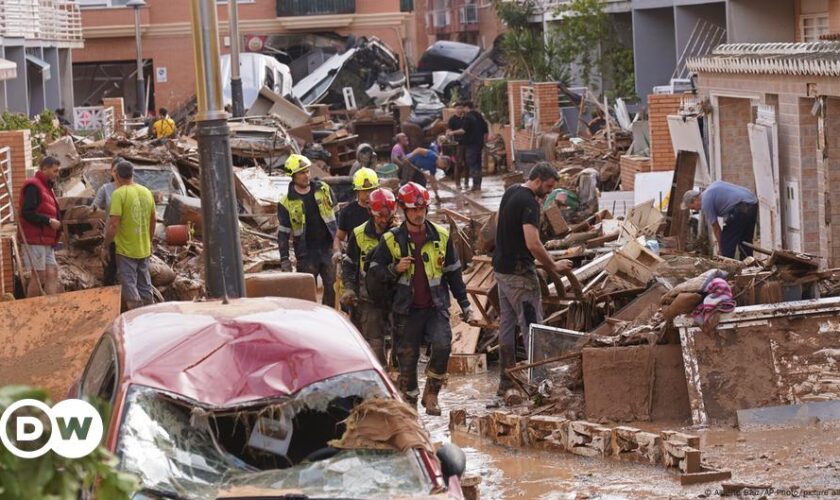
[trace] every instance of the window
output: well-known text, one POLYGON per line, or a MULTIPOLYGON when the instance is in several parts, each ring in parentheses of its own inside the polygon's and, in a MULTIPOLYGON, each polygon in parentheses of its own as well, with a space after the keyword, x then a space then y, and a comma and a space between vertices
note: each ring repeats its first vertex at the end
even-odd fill
POLYGON ((800 15, 800 40, 803 42, 815 42, 820 40, 820 36, 827 34, 829 30, 829 18, 827 13, 820 14, 816 14, 800 15))
POLYGON ((117 365, 116 350, 110 335, 105 335, 96 346, 83 375, 81 386, 81 397, 92 404, 99 412, 103 419, 103 426, 107 431, 117 387, 117 365))
POLYGON ((81 9, 92 8, 103 8, 124 7, 129 0, 77 0, 77 3, 81 9))

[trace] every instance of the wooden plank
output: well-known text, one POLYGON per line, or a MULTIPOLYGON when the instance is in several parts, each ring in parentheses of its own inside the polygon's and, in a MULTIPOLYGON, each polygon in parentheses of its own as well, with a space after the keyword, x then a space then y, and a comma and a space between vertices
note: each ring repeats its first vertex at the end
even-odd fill
POLYGON ((487 368, 486 353, 479 354, 452 354, 449 359, 447 371, 449 375, 473 375, 487 372, 487 368))
POLYGON ((680 474, 680 484, 683 486, 698 484, 708 482, 716 482, 731 479, 732 476, 731 471, 718 470, 704 467, 701 471, 696 473, 680 474))
POLYGON ((682 210, 681 205, 682 198, 685 192, 693 189, 696 170, 699 157, 697 153, 686 151, 679 151, 676 160, 673 184, 671 190, 666 220, 668 221, 666 235, 676 237, 679 250, 683 250, 687 242, 688 232, 689 210, 682 210))
POLYGON ((476 348, 479 338, 481 329, 466 323, 460 323, 452 329, 452 341, 451 354, 475 354, 476 348))

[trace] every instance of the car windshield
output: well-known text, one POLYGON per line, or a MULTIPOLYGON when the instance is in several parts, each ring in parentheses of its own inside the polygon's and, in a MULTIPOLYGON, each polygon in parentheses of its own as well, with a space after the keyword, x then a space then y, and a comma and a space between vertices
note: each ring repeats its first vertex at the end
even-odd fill
MULTIPOLYGON (((166 200, 172 194, 183 194, 181 187, 175 174, 172 170, 155 168, 151 169, 135 168, 134 172, 135 180, 138 184, 142 185, 154 193, 161 193, 166 200)), ((104 184, 111 181, 111 174, 109 169, 90 170, 86 175, 86 180, 90 185, 93 191, 97 190, 104 184)))
POLYGON ((139 477, 147 497, 214 499, 221 492, 268 490, 277 492, 294 490, 311 497, 374 498, 397 496, 428 495, 433 485, 416 451, 346 450, 336 452, 328 446, 328 441, 341 437, 345 429, 344 421, 354 406, 369 398, 389 398, 388 391, 376 371, 366 371, 346 374, 310 385, 291 397, 233 409, 215 410, 205 408, 190 401, 142 386, 132 386, 129 392, 117 450, 121 469, 139 477))

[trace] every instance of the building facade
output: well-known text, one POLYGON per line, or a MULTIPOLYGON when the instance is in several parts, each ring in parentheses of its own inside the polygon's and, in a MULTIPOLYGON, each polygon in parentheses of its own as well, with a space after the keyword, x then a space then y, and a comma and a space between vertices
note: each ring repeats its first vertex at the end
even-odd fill
POLYGON ((504 31, 504 27, 496 14, 495 9, 491 1, 487 0, 417 0, 418 3, 425 3, 426 15, 426 29, 430 43, 439 40, 449 40, 477 45, 483 48, 490 48, 498 36, 504 31))
MULTIPOLYGON (((401 59, 413 63, 427 45, 424 11, 415 12, 414 1, 407 0, 238 0, 239 24, 242 49, 292 57, 310 49, 324 48, 331 50, 344 43, 342 36, 377 37, 389 46, 401 59)), ((76 101, 96 104, 104 97, 125 97, 128 113, 132 113, 131 104, 137 101, 135 96, 136 80, 134 11, 125 7, 127 0, 80 0, 86 45, 84 49, 76 53, 76 101)), ((195 95, 195 72, 191 30, 190 1, 146 0, 147 5, 139 9, 147 98, 151 110, 160 106, 176 109, 190 100, 195 95)), ((227 53, 230 43, 228 32, 228 6, 226 1, 218 1, 218 14, 222 53, 227 53)))
POLYGON ((81 17, 77 6, 74 0, 3 0, 0 4, 0 81, 0 111, 18 112, 31 116, 48 109, 73 108, 72 50, 83 47, 81 17))
POLYGON ((759 224, 773 224, 782 238, 776 245, 786 249, 820 255, 830 267, 840 266, 840 54, 840 42, 809 42, 811 43, 721 45, 710 55, 690 60, 689 67, 698 74, 698 87, 702 97, 710 103, 709 135, 709 161, 712 177, 744 185, 758 193, 763 203, 776 207, 777 216, 763 219, 759 224), (767 136, 756 135, 756 125, 766 126, 767 136))

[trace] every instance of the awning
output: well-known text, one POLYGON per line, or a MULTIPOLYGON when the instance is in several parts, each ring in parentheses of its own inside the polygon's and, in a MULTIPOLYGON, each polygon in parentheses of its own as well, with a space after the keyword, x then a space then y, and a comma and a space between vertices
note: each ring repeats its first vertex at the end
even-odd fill
POLYGON ((33 64, 43 75, 44 79, 48 80, 51 77, 50 72, 50 64, 43 60, 33 55, 27 54, 26 57, 27 62, 33 64))
POLYGON ((17 76, 17 66, 15 62, 0 58, 0 80, 6 80, 15 79, 17 76))

